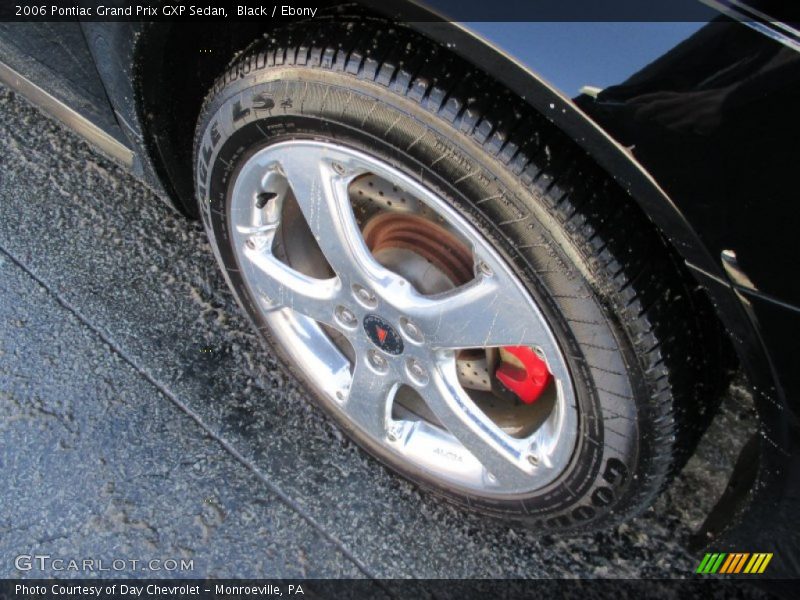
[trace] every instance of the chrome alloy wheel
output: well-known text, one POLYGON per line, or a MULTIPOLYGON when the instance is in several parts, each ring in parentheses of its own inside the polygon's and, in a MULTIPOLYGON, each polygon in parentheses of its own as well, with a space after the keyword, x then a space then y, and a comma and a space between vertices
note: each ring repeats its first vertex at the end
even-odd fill
POLYGON ((249 292, 261 310, 273 338, 333 411, 379 446, 382 455, 400 466, 421 470, 469 492, 491 497, 525 494, 549 484, 567 467, 577 440, 578 417, 571 379, 564 359, 552 333, 536 304, 489 242, 442 198, 383 161, 347 147, 309 140, 276 143, 255 153, 242 165, 234 183, 229 203, 231 235, 238 265, 249 292), (403 195, 404 211, 416 207, 463 241, 471 254, 474 275, 470 281, 436 293, 424 293, 409 274, 378 260, 367 245, 353 207, 353 185, 367 177, 403 195), (493 349, 509 346, 533 347, 552 375, 553 401, 547 415, 523 435, 509 431, 486 411, 461 382, 458 357, 465 349, 493 349), (287 258, 286 246, 303 238, 292 230, 300 221, 310 235, 303 247, 317 246, 318 263, 287 258), (418 396, 427 408, 422 411, 399 410, 400 393, 418 396), (290 203, 303 218, 288 218, 290 203))

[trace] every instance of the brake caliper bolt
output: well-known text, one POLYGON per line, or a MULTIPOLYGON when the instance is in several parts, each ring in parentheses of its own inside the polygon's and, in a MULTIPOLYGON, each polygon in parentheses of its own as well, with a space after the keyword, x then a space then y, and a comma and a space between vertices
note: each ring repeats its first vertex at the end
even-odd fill
POLYGON ((419 385, 425 385, 428 380, 428 374, 426 368, 417 360, 412 358, 407 360, 406 364, 406 368, 409 376, 413 381, 419 385))
POLYGON ((408 339, 412 341, 412 342, 421 343, 423 340, 422 332, 420 330, 414 323, 404 317, 400 319, 400 325, 402 330, 408 339))
POLYGON ((343 325, 350 328, 355 326, 357 322, 357 319, 354 313, 349 309, 345 307, 340 305, 335 309, 335 315, 338 321, 343 325))
POLYGON ((368 353, 368 359, 370 363, 378 372, 383 373, 387 370, 388 366, 388 362, 378 351, 374 350, 370 350, 368 353))
POLYGON ((356 297, 361 303, 370 308, 374 308, 377 304, 377 300, 375 296, 366 288, 357 284, 351 286, 356 297))

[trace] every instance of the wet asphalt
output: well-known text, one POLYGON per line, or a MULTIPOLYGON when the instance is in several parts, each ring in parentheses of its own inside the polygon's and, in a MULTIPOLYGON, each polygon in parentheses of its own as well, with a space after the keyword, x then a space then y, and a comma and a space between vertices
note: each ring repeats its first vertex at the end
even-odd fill
POLYGON ((692 574, 702 555, 685 550, 689 537, 722 492, 737 450, 755 423, 749 393, 739 380, 730 387, 718 417, 683 473, 644 515, 608 531, 591 535, 542 537, 459 512, 392 475, 345 439, 282 373, 258 341, 227 290, 201 226, 178 215, 136 179, 6 89, 0 87, 0 473, 0 577, 80 576, 92 573, 18 568, 16 557, 26 555, 127 561, 126 567, 104 576, 397 578, 682 577, 692 574), (192 561, 192 569, 167 571, 169 559, 192 561))

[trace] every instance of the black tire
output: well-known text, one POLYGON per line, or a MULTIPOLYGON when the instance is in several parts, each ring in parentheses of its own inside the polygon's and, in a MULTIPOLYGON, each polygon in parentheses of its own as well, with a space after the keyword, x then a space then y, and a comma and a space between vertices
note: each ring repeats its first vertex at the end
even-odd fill
MULTIPOLYGON (((400 28, 366 24, 329 23, 297 30, 243 55, 217 82, 206 101, 199 120, 195 145, 196 188, 203 220, 232 289, 256 326, 264 324, 238 273, 229 239, 226 208, 229 186, 240 163, 257 149, 286 139, 309 138, 334 141, 377 155, 405 172, 414 174, 462 213, 501 252, 547 316, 567 357, 578 397, 580 416, 579 441, 569 467, 554 483, 530 495, 504 501, 459 493, 410 469, 395 468, 420 485, 466 508, 550 531, 573 528, 592 529, 628 518, 649 506, 692 449, 702 427, 700 413, 710 409, 705 373, 713 371, 713 351, 703 350, 709 336, 696 292, 689 288, 666 245, 629 197, 567 137, 491 80, 441 49, 400 28)), ((283 364, 314 398, 314 391, 291 364, 283 364)), ((380 451, 350 431, 356 442, 380 458, 380 451)), ((279 358, 282 350, 265 337, 279 358)))

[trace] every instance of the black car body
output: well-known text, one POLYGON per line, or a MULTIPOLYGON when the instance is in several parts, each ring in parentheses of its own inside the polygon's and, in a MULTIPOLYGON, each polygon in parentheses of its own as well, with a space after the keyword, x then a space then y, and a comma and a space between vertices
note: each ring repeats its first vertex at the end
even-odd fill
MULTIPOLYGON (((796 539, 800 524, 800 470, 797 466, 800 442, 800 284, 796 236, 800 226, 795 178, 800 162, 800 32, 791 25, 742 3, 720 2, 726 14, 710 13, 711 22, 655 23, 472 23, 467 27, 437 17, 415 4, 413 28, 493 75, 570 136, 628 191, 675 249, 712 302, 754 390, 761 428, 756 439, 746 446, 727 493, 700 533, 700 543, 719 550, 775 552, 771 574, 798 575, 800 568, 796 539)), ((280 25, 282 21, 158 22, 74 21, 0 23, 0 79, 67 123, 133 172, 179 210, 196 217, 191 176, 192 133, 206 90, 236 52, 280 25)), ((408 7, 396 2, 382 15, 390 18, 408 7)))

